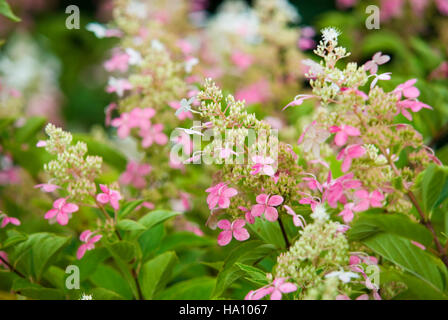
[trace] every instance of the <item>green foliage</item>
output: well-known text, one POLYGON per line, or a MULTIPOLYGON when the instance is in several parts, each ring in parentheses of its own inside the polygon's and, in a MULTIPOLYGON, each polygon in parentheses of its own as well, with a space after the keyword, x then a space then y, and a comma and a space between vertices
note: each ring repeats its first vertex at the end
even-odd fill
POLYGON ((0 14, 5 16, 13 21, 18 22, 22 20, 14 14, 11 9, 9 5, 6 1, 7 0, 0 0, 0 14))

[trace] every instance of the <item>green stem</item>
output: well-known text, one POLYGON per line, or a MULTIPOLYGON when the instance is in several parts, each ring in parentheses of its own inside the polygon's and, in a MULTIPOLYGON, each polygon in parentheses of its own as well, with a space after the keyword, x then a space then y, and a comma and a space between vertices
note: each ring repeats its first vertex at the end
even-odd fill
POLYGON ((282 221, 280 217, 279 216, 278 220, 282 233, 284 240, 285 240, 286 248, 289 249, 290 245, 285 229, 282 221))

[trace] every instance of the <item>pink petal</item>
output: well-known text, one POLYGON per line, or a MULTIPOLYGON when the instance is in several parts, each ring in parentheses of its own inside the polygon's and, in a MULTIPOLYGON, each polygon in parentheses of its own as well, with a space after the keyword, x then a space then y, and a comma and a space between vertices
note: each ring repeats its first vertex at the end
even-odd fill
POLYGON ((350 168, 352 161, 353 160, 349 157, 346 157, 343 162, 341 168, 342 172, 347 172, 350 168))
POLYGON ((261 204, 257 204, 252 207, 251 212, 252 216, 256 217, 260 216, 265 212, 266 206, 267 205, 261 204))
POLYGON ((273 222, 277 220, 278 218, 278 212, 276 208, 267 206, 264 215, 267 220, 273 222))
POLYGON ((86 230, 82 232, 80 236, 80 240, 83 242, 87 242, 88 240, 88 239, 92 233, 90 230, 86 230))
POLYGON ((50 219, 57 215, 59 211, 58 209, 53 209, 49 210, 45 215, 44 218, 46 219, 50 219))
POLYGON ((347 140, 347 134, 343 131, 341 131, 336 134, 334 141, 337 146, 341 146, 345 145, 345 144, 347 140))
POLYGON ((60 225, 64 226, 62 225, 67 225, 69 220, 69 218, 67 214, 62 213, 58 213, 57 217, 57 221, 60 225))
POLYGON ((80 260, 84 255, 87 249, 87 246, 84 244, 83 244, 78 248, 77 253, 76 255, 78 260, 80 260))
POLYGON ((223 196, 227 198, 229 198, 234 196, 238 194, 238 191, 236 189, 232 188, 228 188, 224 190, 221 194, 223 196))
POLYGON ((244 228, 233 229, 233 235, 236 240, 240 241, 244 241, 248 239, 249 239, 250 236, 248 231, 244 228))
POLYGON ((101 193, 97 195, 96 200, 102 204, 107 204, 109 201, 110 200, 109 195, 108 195, 104 193, 101 193))
POLYGON ((79 207, 75 204, 70 203, 66 203, 62 208, 61 210, 63 214, 72 213, 78 211, 79 207))
POLYGON ((21 221, 20 223, 19 219, 13 217, 9 217, 9 222, 14 225, 18 225, 17 226, 21 224, 21 221))
POLYGON ((280 205, 283 201, 284 200, 282 196, 278 195, 274 195, 269 198, 268 203, 269 206, 276 206, 280 205))
POLYGON ((224 219, 222 220, 221 220, 217 223, 217 227, 223 230, 231 230, 231 224, 229 220, 225 219, 224 219))
POLYGON ((109 188, 105 185, 103 184, 101 184, 99 185, 101 190, 106 194, 109 194, 110 192, 109 188))
POLYGON ((235 220, 232 224, 232 228, 235 229, 239 229, 244 227, 246 223, 245 220, 241 219, 239 219, 235 220))
POLYGON ((217 238, 218 243, 220 246, 224 246, 231 242, 232 236, 232 231, 226 230, 227 231, 222 231, 218 236, 218 240, 217 238))
POLYGON ((256 202, 259 204, 266 204, 266 203, 268 196, 267 194, 261 194, 256 197, 256 202))
POLYGON ((297 286, 295 284, 289 283, 284 283, 278 287, 281 292, 284 293, 288 293, 293 292, 297 290, 297 286))
POLYGON ((270 300, 281 300, 282 298, 282 293, 279 291, 281 290, 275 289, 271 295, 270 298, 270 300))

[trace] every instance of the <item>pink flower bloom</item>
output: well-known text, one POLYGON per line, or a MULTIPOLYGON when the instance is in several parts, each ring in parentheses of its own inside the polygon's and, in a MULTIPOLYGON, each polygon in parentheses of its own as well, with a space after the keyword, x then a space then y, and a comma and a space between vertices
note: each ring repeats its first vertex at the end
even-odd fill
POLYGON ((238 219, 230 223, 229 220, 223 219, 218 222, 217 227, 223 230, 218 236, 218 243, 220 246, 224 246, 230 243, 232 236, 239 241, 243 241, 248 240, 250 236, 248 232, 243 226, 247 223, 242 219, 238 219))
POLYGON ((3 215, 3 219, 0 228, 4 228, 5 227, 9 224, 12 224, 18 226, 22 223, 17 218, 6 216, 8 215, 3 215))
POLYGON ((446 16, 448 16, 448 0, 436 0, 435 2, 438 10, 439 10, 440 13, 446 16))
POLYGON ((343 172, 347 172, 350 169, 353 158, 354 159, 362 157, 365 153, 366 152, 364 148, 360 145, 358 144, 354 144, 356 145, 350 145, 340 151, 337 157, 337 161, 343 159, 343 162, 341 168, 343 172))
POLYGON ((376 190, 372 192, 369 195, 368 191, 364 190, 358 190, 355 192, 355 196, 358 200, 358 203, 356 205, 353 209, 358 212, 364 211, 368 209, 370 208, 368 207, 381 207, 382 205, 382 201, 384 200, 384 196, 381 192, 376 190))
POLYGON ((299 200, 299 203, 302 204, 309 204, 311 207, 312 211, 314 211, 318 204, 319 206, 320 202, 311 197, 307 197, 309 198, 303 198, 299 200))
POLYGON ((275 207, 280 205, 283 201, 283 197, 279 195, 270 196, 266 194, 261 194, 256 197, 257 204, 252 207, 251 212, 252 216, 258 217, 264 214, 265 218, 269 221, 273 222, 277 220, 278 216, 278 212, 275 207))
POLYGON ((378 66, 387 63, 390 59, 391 58, 387 55, 382 55, 382 53, 381 52, 377 52, 372 58, 372 60, 370 60, 366 63, 364 64, 364 68, 366 71, 370 71, 370 74, 376 74, 378 70, 378 66))
POLYGON ((56 190, 61 188, 62 187, 52 184, 38 184, 33 187, 35 188, 39 188, 43 191, 46 192, 54 192, 56 190))
POLYGON ((242 71, 246 70, 246 69, 252 65, 253 61, 253 60, 252 56, 243 52, 239 51, 234 51, 231 56, 231 59, 234 64, 242 71))
POLYGON ((152 168, 149 164, 140 164, 131 160, 127 165, 126 170, 120 177, 120 183, 127 185, 131 184, 138 189, 143 189, 146 185, 146 181, 145 177, 151 172, 152 168))
POLYGON ((293 216, 293 222, 296 227, 300 227, 304 228, 306 226, 306 222, 304 218, 300 215, 297 215, 294 210, 290 207, 286 205, 283 205, 284 208, 288 214, 293 216))
POLYGON ((193 52, 193 47, 191 43, 184 39, 179 39, 176 44, 181 50, 184 55, 191 55, 193 52))
POLYGON ((400 113, 410 121, 412 121, 412 116, 410 112, 407 110, 409 109, 413 112, 417 112, 421 110, 422 108, 431 109, 432 111, 432 107, 428 105, 418 101, 414 100, 410 100, 406 100, 398 101, 397 104, 398 114, 400 113))
POLYGON ((316 43, 313 39, 304 37, 303 37, 299 39, 297 44, 299 48, 300 49, 304 51, 309 50, 315 48, 316 44, 316 43))
POLYGON ((237 207, 244 212, 245 212, 245 218, 246 222, 250 224, 254 224, 255 222, 255 218, 256 217, 252 216, 251 212, 252 211, 247 208, 242 206, 237 207))
POLYGON ((89 230, 85 230, 85 231, 81 233, 80 238, 81 241, 85 243, 78 248, 77 253, 77 259, 80 260, 88 250, 91 250, 95 248, 95 243, 99 241, 102 237, 102 235, 97 235, 91 236, 95 233, 89 230))
POLYGON ((332 208, 336 208, 338 201, 344 204, 346 203, 345 191, 352 189, 356 189, 361 187, 362 183, 357 180, 353 180, 353 173, 350 173, 338 178, 339 179, 332 180, 331 175, 331 171, 330 171, 326 182, 323 185, 324 190, 325 188, 324 198, 332 208))
POLYGON ((368 100, 368 95, 367 95, 362 91, 356 88, 353 88, 341 87, 340 91, 343 92, 347 92, 351 93, 352 92, 356 94, 356 95, 360 97, 364 100, 368 100))
POLYGON ((289 107, 294 106, 298 106, 302 104, 304 100, 305 100, 315 97, 312 95, 297 95, 294 100, 285 106, 282 110, 284 110, 288 108, 289 107))
POLYGON ((416 246, 422 250, 426 250, 426 247, 422 244, 416 241, 411 241, 412 244, 416 246))
POLYGON ((103 192, 104 193, 99 193, 96 198, 99 203, 104 204, 110 203, 112 207, 116 210, 120 209, 119 208, 119 202, 122 198, 121 194, 117 191, 109 189, 106 185, 100 184, 100 188, 103 192))
POLYGON ((150 127, 146 129, 141 129, 139 135, 143 138, 142 143, 142 147, 147 148, 151 146, 154 142, 159 145, 164 145, 168 142, 168 138, 162 131, 164 127, 163 124, 155 124, 150 127))
POLYGON ((125 72, 128 70, 129 56, 127 53, 118 52, 114 52, 113 57, 108 60, 104 63, 104 66, 107 71, 111 72, 117 70, 121 72, 125 72))
POLYGON ((345 145, 349 136, 360 136, 360 133, 361 134, 359 129, 351 126, 345 125, 341 125, 343 126, 332 126, 329 131, 332 133, 336 133, 334 141, 337 146, 341 146, 345 145))
POLYGON ((401 99, 402 95, 407 98, 412 99, 416 98, 420 95, 420 91, 414 85, 417 81, 417 79, 411 79, 402 84, 398 85, 394 90, 393 92, 397 95, 398 99, 401 99))
POLYGON ((78 211, 79 207, 75 204, 71 203, 67 203, 67 198, 60 198, 55 200, 53 204, 53 209, 49 210, 45 215, 44 218, 49 220, 51 224, 55 222, 55 221, 61 225, 67 225, 69 220, 74 212, 78 211))
POLYGON ((281 300, 283 292, 284 294, 293 292, 297 290, 297 286, 295 284, 286 282, 286 278, 277 278, 272 282, 273 283, 254 291, 251 291, 246 295, 245 300, 259 300, 266 296, 266 295, 270 294, 270 300, 281 300))
MULTIPOLYGON (((4 260, 9 263, 8 256, 6 252, 4 251, 0 251, 0 257, 4 260)), ((6 269, 9 269, 8 265, 3 262, 4 261, 0 260, 0 266, 2 266, 6 269)))
POLYGON ((117 132, 118 136, 122 139, 124 139, 128 136, 129 136, 131 129, 136 126, 135 125, 133 118, 130 117, 129 113, 122 113, 119 118, 116 118, 111 121, 111 125, 114 127, 118 127, 118 131, 117 132))
POLYGON ((122 78, 118 78, 110 77, 108 82, 108 86, 105 90, 109 93, 116 92, 119 97, 122 97, 125 91, 131 90, 133 88, 131 83, 126 79, 122 78))
POLYGON ((344 209, 339 213, 339 216, 342 216, 344 223, 348 223, 352 221, 354 216, 353 209, 354 211, 354 203, 348 203, 344 205, 344 209))
POLYGON ((229 207, 230 203, 230 198, 238 194, 237 190, 233 188, 228 188, 226 183, 220 183, 216 185, 205 190, 209 193, 207 198, 207 202, 210 210, 214 209, 218 204, 218 207, 224 209, 229 207))
POLYGON ((252 156, 252 160, 255 164, 251 167, 252 171, 250 173, 251 175, 255 175, 261 172, 262 174, 267 175, 272 177, 275 173, 274 169, 273 169, 272 165, 275 161, 275 160, 269 157, 264 157, 256 155, 258 156, 252 156))

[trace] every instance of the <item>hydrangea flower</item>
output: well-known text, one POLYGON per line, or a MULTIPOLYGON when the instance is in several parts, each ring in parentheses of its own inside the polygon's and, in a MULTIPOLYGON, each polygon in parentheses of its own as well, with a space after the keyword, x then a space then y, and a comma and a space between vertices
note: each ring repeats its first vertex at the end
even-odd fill
POLYGON ((53 209, 49 210, 45 215, 44 218, 49 220, 51 224, 52 223, 56 222, 62 225, 67 225, 69 220, 74 212, 78 211, 79 207, 75 204, 67 202, 67 198, 60 198, 55 200, 53 204, 53 209))
POLYGON ((227 183, 220 183, 216 185, 205 190, 209 193, 207 198, 207 202, 210 210, 215 208, 217 206, 223 209, 228 208, 230 204, 230 198, 238 194, 238 192, 236 189, 227 187, 227 183))
POLYGON ((218 222, 217 227, 223 230, 218 236, 218 243, 220 246, 224 246, 231 242, 232 236, 239 241, 243 241, 248 240, 250 236, 248 232, 243 226, 247 223, 242 219, 238 219, 230 223, 229 220, 223 219, 218 222))
POLYGON ((79 238, 82 242, 85 242, 78 248, 76 256, 79 261, 82 258, 86 252, 95 248, 95 243, 99 241, 102 237, 102 235, 94 235, 94 233, 89 230, 84 230, 86 231, 82 232, 79 238))
POLYGON ((350 168, 353 159, 359 158, 363 156, 366 152, 364 148, 360 145, 351 145, 341 150, 336 159, 339 160, 343 159, 343 163, 342 164, 341 169, 343 172, 347 172, 350 168))
POLYGON ((0 218, 3 216, 2 222, 0 228, 3 228, 7 226, 8 224, 12 224, 18 226, 21 224, 20 220, 14 217, 10 217, 5 214, 3 214, 0 218))
POLYGON ((334 141, 337 146, 341 146, 345 145, 349 136, 355 137, 360 135, 361 134, 359 129, 348 125, 342 125, 340 126, 334 126, 330 127, 330 132, 332 133, 336 133, 334 140, 334 141))
POLYGON ((127 185, 131 185, 138 189, 143 189, 146 185, 146 181, 145 177, 151 172, 152 168, 149 164, 141 164, 134 161, 130 161, 127 165, 126 170, 120 177, 120 183, 127 185))
POLYGON ((359 211, 364 211, 369 209, 369 207, 373 207, 375 208, 382 207, 382 201, 384 200, 384 196, 380 191, 376 190, 370 193, 368 191, 364 190, 358 190, 355 192, 355 196, 358 200, 358 202, 354 208, 354 210, 359 211))
POLYGON ((121 193, 120 195, 119 191, 109 189, 106 185, 100 184, 100 188, 103 192, 104 193, 99 193, 96 198, 99 203, 104 204, 110 203, 112 207, 116 210, 120 209, 119 208, 119 202, 122 198, 121 193))
POLYGON ((279 195, 275 195, 271 196, 266 194, 261 194, 256 197, 257 204, 252 207, 251 212, 252 216, 256 217, 260 216, 264 214, 265 218, 269 221, 273 222, 277 220, 278 216, 278 212, 275 207, 280 205, 283 201, 283 197, 279 195))
POLYGON ((270 295, 271 300, 282 300, 282 294, 290 293, 297 290, 297 285, 292 283, 286 282, 286 278, 281 277, 274 279, 272 283, 255 291, 251 291, 246 295, 245 300, 259 300, 266 296, 266 295, 270 295))
POLYGON ((250 173, 251 175, 255 175, 259 173, 270 176, 272 177, 275 173, 275 172, 272 166, 275 162, 275 160, 270 157, 265 157, 256 155, 258 156, 252 156, 252 160, 255 164, 252 166, 252 170, 250 173))

